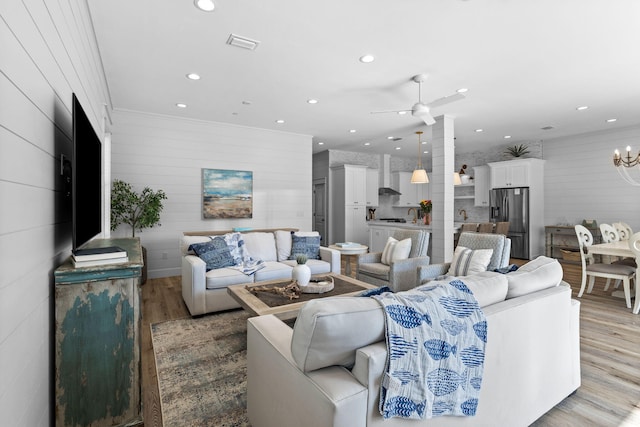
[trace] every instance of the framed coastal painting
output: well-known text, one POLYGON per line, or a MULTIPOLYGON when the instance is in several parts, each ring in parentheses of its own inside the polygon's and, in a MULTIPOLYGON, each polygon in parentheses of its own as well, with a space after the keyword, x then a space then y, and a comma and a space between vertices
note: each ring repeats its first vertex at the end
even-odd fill
POLYGON ((226 170, 222 169, 202 169, 202 176, 203 218, 207 219, 234 218, 252 218, 253 173, 250 171, 226 170))

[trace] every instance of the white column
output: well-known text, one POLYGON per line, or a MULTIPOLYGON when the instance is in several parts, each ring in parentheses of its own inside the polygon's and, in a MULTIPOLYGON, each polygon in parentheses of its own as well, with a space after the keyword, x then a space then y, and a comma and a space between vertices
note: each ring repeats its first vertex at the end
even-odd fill
POLYGON ((432 171, 430 179, 431 195, 433 206, 432 210, 431 263, 450 262, 453 256, 454 220, 454 189, 453 180, 455 151, 454 146, 454 121, 452 117, 444 115, 435 118, 436 122, 432 127, 432 171))

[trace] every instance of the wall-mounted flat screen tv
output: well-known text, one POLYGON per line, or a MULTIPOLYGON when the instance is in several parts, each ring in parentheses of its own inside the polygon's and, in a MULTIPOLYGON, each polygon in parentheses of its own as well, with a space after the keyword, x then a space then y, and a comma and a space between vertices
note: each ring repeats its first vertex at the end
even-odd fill
POLYGON ((72 118, 73 122, 72 194, 73 252, 79 249, 94 237, 102 232, 102 144, 75 94, 73 94, 72 118))

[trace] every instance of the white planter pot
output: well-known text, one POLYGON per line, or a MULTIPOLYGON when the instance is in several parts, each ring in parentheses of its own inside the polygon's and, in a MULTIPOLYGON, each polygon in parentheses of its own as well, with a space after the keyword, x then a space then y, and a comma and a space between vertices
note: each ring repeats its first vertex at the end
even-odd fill
POLYGON ((302 264, 298 264, 293 268, 292 273, 292 279, 297 281, 299 286, 307 286, 311 277, 311 273, 310 268, 306 265, 302 264))

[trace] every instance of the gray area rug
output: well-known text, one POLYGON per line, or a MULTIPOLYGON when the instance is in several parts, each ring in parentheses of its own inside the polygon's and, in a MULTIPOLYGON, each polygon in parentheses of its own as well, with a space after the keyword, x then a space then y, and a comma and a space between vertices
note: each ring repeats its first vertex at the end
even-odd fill
POLYGON ((188 318, 157 323, 151 325, 153 348, 155 356, 163 423, 163 427, 214 426, 226 427, 250 425, 246 415, 246 323, 248 315, 242 310, 214 314, 194 319, 188 318))

